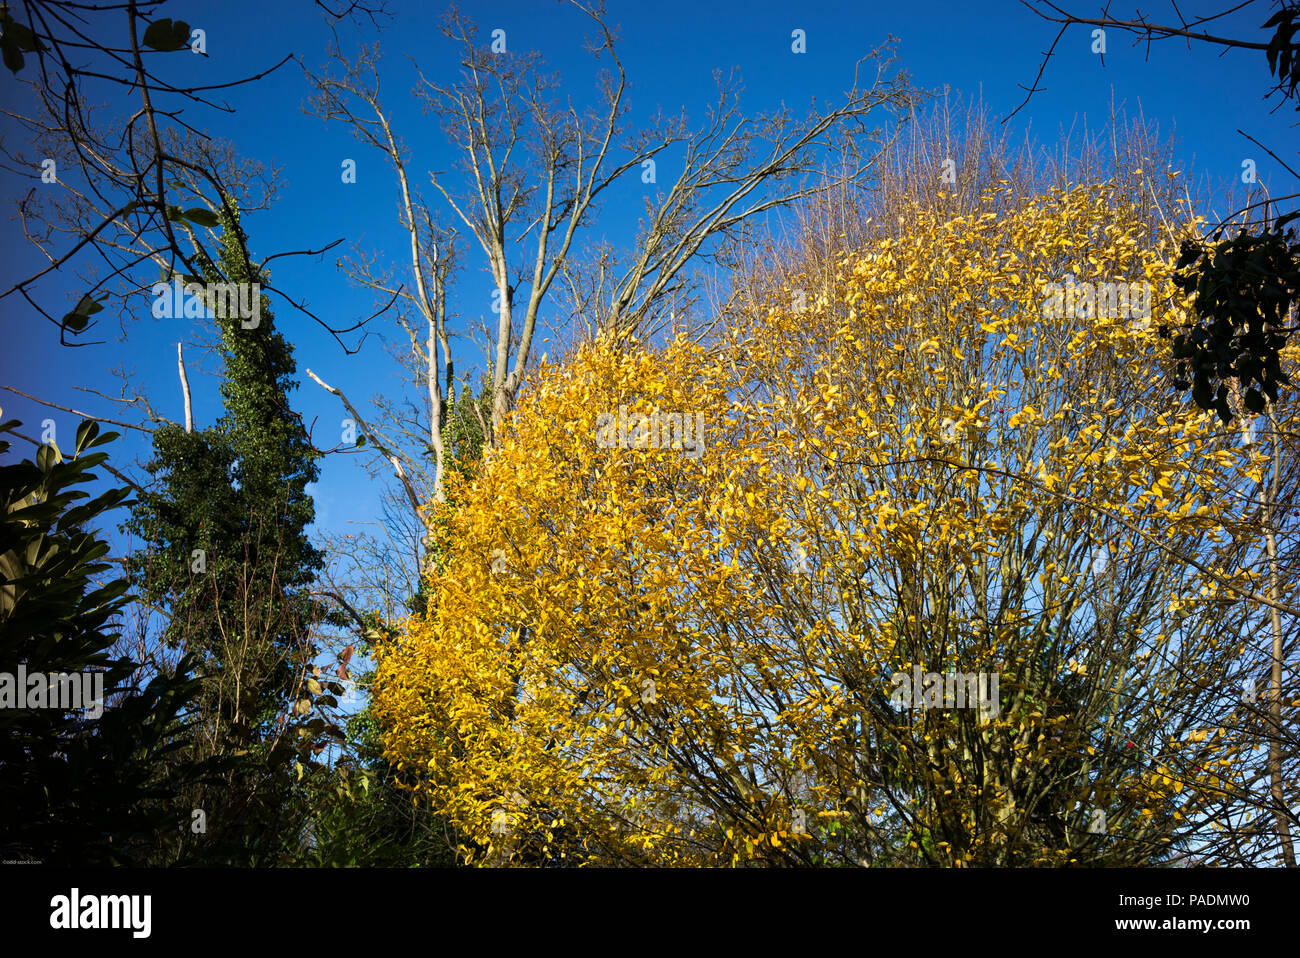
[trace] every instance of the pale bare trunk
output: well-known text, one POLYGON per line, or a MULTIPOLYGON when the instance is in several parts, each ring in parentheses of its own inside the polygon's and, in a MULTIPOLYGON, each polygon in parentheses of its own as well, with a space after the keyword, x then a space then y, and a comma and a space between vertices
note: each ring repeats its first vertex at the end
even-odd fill
POLYGON ((511 399, 507 381, 512 333, 511 297, 504 257, 499 257, 494 265, 500 300, 500 309, 496 343, 496 353, 493 371, 493 388, 491 429, 492 435, 488 438, 491 445, 498 445, 502 432, 502 425, 511 399))
MULTIPOLYGON (((1279 608, 1275 605, 1270 608, 1272 632, 1272 662, 1269 686, 1269 722, 1270 730, 1268 756, 1271 792, 1277 831, 1284 862, 1287 867, 1296 867, 1295 856, 1286 808, 1282 778, 1281 709, 1282 685, 1282 628, 1279 608)), ((1270 408, 1269 419, 1272 430, 1273 472, 1265 503, 1266 546, 1269 559, 1269 596, 1276 604, 1279 594, 1279 582, 1276 539, 1274 525, 1274 509, 1277 496, 1281 465, 1277 423, 1270 408)))
POLYGON ((185 430, 187 434, 192 433, 193 429, 193 419, 191 393, 182 352, 182 343, 178 342, 178 367, 180 382, 183 394, 185 430))

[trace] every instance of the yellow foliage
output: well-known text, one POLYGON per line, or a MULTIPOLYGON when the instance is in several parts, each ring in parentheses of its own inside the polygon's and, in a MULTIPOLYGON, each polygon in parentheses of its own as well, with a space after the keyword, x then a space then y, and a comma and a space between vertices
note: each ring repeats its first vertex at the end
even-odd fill
POLYGON ((1006 213, 949 218, 918 209, 904 239, 882 235, 796 312, 778 290, 771 304, 720 324, 709 344, 677 338, 656 349, 600 340, 535 370, 496 453, 471 477, 451 477, 445 521, 449 562, 432 583, 429 614, 400 622, 400 637, 381 648, 373 705, 388 754, 418 776, 418 791, 462 833, 467 859, 685 865, 770 861, 964 864, 1146 862, 1154 846, 1194 829, 1234 768, 1208 775, 1205 758, 1240 753, 1240 742, 1205 743, 1151 706, 1197 706, 1238 654, 1205 641, 1212 624, 1247 614, 1260 528, 1236 492, 1254 488, 1252 455, 1208 415, 1180 404, 1157 374, 1168 348, 1156 331, 1165 312, 1187 308, 1170 283, 1170 267, 1104 185, 1049 194, 1006 213), (1088 262, 1096 283, 1144 277, 1153 284, 1151 321, 1144 328, 1114 316, 1044 315, 1045 288, 1088 262), (890 706, 890 679, 919 665, 925 671, 999 675, 997 714, 890 706), (700 437, 657 428, 637 442, 639 415, 703 423, 700 437), (1105 807, 1128 841, 1104 843, 1087 830, 1089 809, 1105 807), (1065 839, 1036 823, 1059 820, 1065 839))

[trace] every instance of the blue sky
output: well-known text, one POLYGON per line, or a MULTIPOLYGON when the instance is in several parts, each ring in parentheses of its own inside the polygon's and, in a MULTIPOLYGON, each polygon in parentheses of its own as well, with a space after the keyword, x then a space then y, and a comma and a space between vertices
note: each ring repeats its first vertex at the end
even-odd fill
MULTIPOLYGON (((848 86, 856 60, 891 36, 897 38, 898 65, 923 89, 981 95, 996 119, 1019 106, 1057 29, 1017 3, 927 3, 630 2, 613 0, 609 12, 631 87, 629 123, 642 124, 659 108, 700 121, 711 96, 713 70, 740 70, 746 112, 836 100, 848 86), (807 53, 791 53, 791 32, 806 31, 807 53)), ((335 266, 336 255, 356 243, 400 269, 407 251, 396 227, 396 187, 391 171, 341 124, 328 125, 301 110, 309 87, 292 62, 259 83, 225 92, 234 114, 190 108, 185 119, 232 143, 240 154, 283 169, 282 191, 275 207, 244 220, 254 254, 318 247, 342 238, 342 247, 322 257, 277 260, 273 280, 338 326, 348 326, 377 307, 370 295, 352 288, 335 266), (341 183, 340 164, 348 157, 359 163, 356 184, 341 183)), ((1243 128, 1291 162, 1295 157, 1294 112, 1262 100, 1269 80, 1263 54, 1164 41, 1148 51, 1120 33, 1109 35, 1104 68, 1085 27, 1076 27, 1061 41, 1038 94, 1010 123, 1050 146, 1064 128, 1103 125, 1113 102, 1175 134, 1179 166, 1218 185, 1233 181, 1249 156, 1276 193, 1290 192, 1285 172, 1235 131, 1243 128)), ((175 358, 176 341, 193 342, 197 320, 154 320, 143 301, 121 331, 111 319, 88 335, 105 343, 78 349, 60 347, 57 332, 16 295, 0 301, 6 344, 0 352, 0 382, 65 405, 118 418, 111 404, 73 388, 84 386, 117 393, 109 368, 126 367, 163 415, 182 417, 175 358)), ((329 31, 310 2, 190 2, 169 3, 162 12, 207 30, 208 59, 184 53, 168 54, 167 76, 185 82, 220 82, 260 72, 293 50, 313 69, 323 68, 329 31)), ((437 30, 443 3, 392 3, 394 18, 384 30, 340 28, 345 51, 361 40, 380 43, 384 100, 411 153, 412 182, 436 202, 425 171, 450 169, 454 158, 442 142, 439 126, 411 97, 413 56, 428 75, 450 82, 456 68, 454 48, 437 30)), ((294 345, 302 385, 292 400, 307 422, 318 421, 318 446, 335 443, 343 409, 304 375, 309 367, 368 411, 368 397, 400 386, 380 338, 404 339, 393 320, 382 317, 359 355, 347 356, 324 330, 282 302, 272 301, 278 327, 294 345)), ((505 29, 511 51, 536 50, 563 78, 563 91, 582 103, 592 95, 594 68, 582 45, 590 22, 569 5, 551 0, 464 4, 485 43, 492 29, 505 29)), ((376 489, 356 456, 331 456, 315 489, 318 525, 342 533, 377 516, 376 489)), ((632 240, 645 189, 635 172, 613 190, 594 236, 623 246, 632 240)), ((454 301, 462 328, 488 313, 492 286, 481 256, 471 247, 454 301)), ((4 222, 0 286, 7 288, 41 262, 24 240, 17 220, 4 222)), ((0 391, 6 418, 20 418, 34 435, 42 419, 54 418, 63 446, 70 443, 76 418, 0 391)), ((52 311, 72 308, 81 287, 67 269, 38 287, 35 296, 52 311)), ((1263 2, 1216 24, 1217 33, 1258 39, 1273 7, 1263 2)), ((209 425, 219 414, 216 379, 190 366, 198 424, 209 425)), ((6 171, 0 198, 8 207, 39 183, 39 172, 6 171)), ((0 106, 23 111, 24 93, 7 74, 0 82, 0 106)), ((147 458, 147 440, 135 433, 118 445, 117 459, 147 458)), ((463 342, 456 350, 461 373, 480 365, 476 351, 463 342)), ((1154 3, 1141 8, 1158 22, 1175 19, 1172 4, 1154 3)), ((5 144, 22 143, 24 132, 8 118, 0 118, 5 144)), ((1189 18, 1229 4, 1183 3, 1189 18)), ((1095 8, 1065 4, 1086 16, 1095 8)))

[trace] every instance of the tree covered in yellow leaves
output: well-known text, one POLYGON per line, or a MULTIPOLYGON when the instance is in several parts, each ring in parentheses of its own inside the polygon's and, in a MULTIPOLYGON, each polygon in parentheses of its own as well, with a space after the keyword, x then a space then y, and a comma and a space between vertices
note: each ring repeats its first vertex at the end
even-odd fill
MULTIPOLYGON (((430 584, 431 604, 380 651, 374 702, 388 754, 419 782, 418 792, 468 837, 463 856, 484 864, 1136 865, 1187 858, 1226 862, 1269 853, 1276 805, 1264 766, 1270 607, 1292 610, 1294 582, 1270 577, 1265 532, 1284 550, 1293 535, 1290 412, 1273 406, 1248 437, 1173 399, 1159 327, 1190 307, 1169 282, 1179 233, 1157 239, 1111 183, 1010 200, 993 190, 978 210, 961 215, 919 206, 821 273, 720 324, 708 343, 677 337, 661 347, 602 339, 536 371, 500 445, 473 475, 453 478, 443 516, 447 563, 430 584)), ((1294 645, 1286 644, 1287 708, 1294 715, 1294 645)), ((1297 804, 1289 768, 1281 803, 1297 804)))

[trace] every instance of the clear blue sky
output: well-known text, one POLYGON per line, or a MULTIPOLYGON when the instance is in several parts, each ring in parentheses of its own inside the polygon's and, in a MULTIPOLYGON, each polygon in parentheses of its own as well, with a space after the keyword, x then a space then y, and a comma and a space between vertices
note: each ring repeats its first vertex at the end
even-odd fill
MULTIPOLYGON (((854 61, 891 34, 898 39, 899 64, 922 88, 981 95, 996 118, 1007 116, 1019 103, 1057 29, 1015 2, 929 3, 612 0, 608 14, 620 33, 620 51, 632 83, 629 123, 642 123, 659 107, 699 120, 712 92, 712 71, 738 67, 745 82, 744 108, 757 112, 784 103, 803 111, 813 97, 834 102, 850 82, 854 61), (791 31, 806 30, 807 54, 791 53, 791 31)), ((1102 126, 1114 101, 1177 135, 1179 166, 1223 184, 1238 176, 1243 158, 1253 157, 1275 193, 1289 192, 1287 178, 1274 161, 1234 132, 1242 127, 1295 165, 1294 111, 1262 101, 1269 79, 1263 54, 1164 41, 1148 53, 1124 34, 1110 34, 1104 69, 1085 28, 1074 28, 1062 42, 1037 95, 1011 123, 1050 144, 1064 126, 1102 126)), ((396 184, 381 158, 358 143, 343 125, 326 125, 300 109, 309 90, 292 63, 261 82, 226 93, 235 116, 190 109, 185 118, 232 142, 241 154, 283 169, 283 191, 274 209, 245 219, 254 255, 354 241, 400 268, 406 251, 396 227, 396 184), (358 160, 358 183, 342 184, 339 167, 345 157, 358 160)), ((153 320, 144 302, 122 336, 114 321, 100 323, 97 347, 60 348, 57 332, 17 296, 1 301, 0 381, 63 404, 116 416, 109 404, 73 389, 80 385, 116 392, 109 367, 130 368, 159 410, 177 421, 182 417, 174 344, 193 337, 192 320, 153 320)), ((207 30, 208 59, 177 52, 167 66, 178 81, 215 82, 257 73, 292 51, 320 69, 329 33, 312 3, 180 0, 162 11, 207 30)), ((392 24, 380 33, 385 101, 411 151, 414 184, 427 188, 427 169, 449 169, 454 158, 440 143, 439 125, 409 95, 413 80, 408 54, 434 78, 453 79, 454 49, 437 30, 443 4, 394 1, 392 24)), ((358 402, 397 387, 392 364, 374 335, 358 356, 346 356, 324 330, 282 303, 274 302, 277 325, 295 346, 301 385, 293 401, 308 423, 319 418, 320 446, 335 441, 343 409, 302 374, 309 367, 358 402)), ((464 4, 486 38, 495 27, 505 29, 511 50, 535 49, 565 78, 564 90, 581 102, 591 96, 593 67, 582 46, 589 22, 570 6, 551 0, 464 4)), ((352 289, 334 264, 337 250, 321 259, 277 260, 273 280, 338 325, 347 327, 376 308, 369 295, 352 289)), ((316 491, 318 524, 338 532, 376 515, 375 491, 354 457, 329 457, 316 491)), ((611 198, 600 226, 615 244, 631 240, 645 187, 633 173, 611 198)), ((473 249, 457 300, 466 322, 488 314, 492 283, 473 249)), ((4 226, 0 283, 6 289, 37 262, 14 219, 4 226)), ((17 417, 35 434, 43 418, 55 418, 63 446, 70 443, 76 419, 0 391, 6 418, 17 417)), ((1218 33, 1260 39, 1272 6, 1262 3, 1217 23, 1218 33)), ((219 415, 215 380, 191 369, 197 420, 207 426, 219 415)), ((39 287, 37 297, 52 311, 72 308, 79 286, 71 273, 39 287)), ((7 206, 40 184, 38 169, 26 177, 6 171, 1 196, 7 206)), ((6 109, 23 109, 24 97, 6 70, 0 81, 0 100, 6 109)), ((117 458, 147 458, 147 441, 135 433, 118 445, 117 458)), ((1170 3, 1151 2, 1141 8, 1160 23, 1176 17, 1170 3)), ((375 331, 399 343, 403 336, 391 320, 378 320, 375 331)), ((344 48, 377 35, 344 27, 344 48)), ((1188 17, 1231 4, 1182 3, 1188 17)), ((0 118, 6 143, 25 135, 10 119, 0 118)), ((457 356, 462 372, 479 361, 472 349, 457 356)), ((1065 7, 1093 16, 1097 5, 1066 3, 1065 7)), ((1118 4, 1111 13, 1131 16, 1133 5, 1118 4)))

